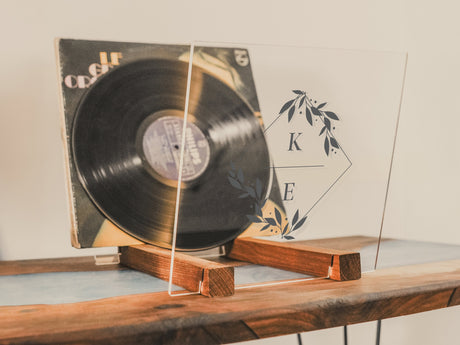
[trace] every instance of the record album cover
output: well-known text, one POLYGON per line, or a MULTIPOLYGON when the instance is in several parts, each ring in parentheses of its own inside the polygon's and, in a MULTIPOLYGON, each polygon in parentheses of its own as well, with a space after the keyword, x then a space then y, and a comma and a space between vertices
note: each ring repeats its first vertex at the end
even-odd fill
MULTIPOLYGON (((163 161, 168 159, 159 138, 158 131, 169 137, 168 130, 177 127, 176 115, 179 120, 183 114, 169 110, 168 116, 157 116, 148 123, 149 115, 141 122, 130 122, 121 109, 137 107, 140 114, 145 109, 150 98, 158 96, 155 102, 182 102, 182 95, 175 95, 173 89, 177 81, 174 73, 177 69, 184 70, 189 61, 190 45, 176 45, 56 39, 59 82, 61 93, 62 115, 61 119, 71 220, 72 245, 77 248, 132 245, 147 242, 167 247, 170 239, 158 239, 157 232, 172 232, 170 219, 159 223, 163 228, 159 230, 142 222, 144 217, 162 218, 161 203, 173 204, 175 200, 170 194, 162 192, 177 172, 163 161), (143 180, 131 175, 118 165, 117 161, 122 159, 123 153, 117 154, 117 149, 124 152, 123 145, 131 145, 131 133, 143 130, 143 138, 134 140, 132 144, 144 152, 143 163, 147 167, 141 171, 142 178, 157 182, 159 196, 152 192, 152 200, 135 199, 126 201, 115 189, 123 187, 128 192, 143 188, 143 180), (155 84, 160 91, 158 95, 143 95, 142 83, 155 84), (115 117, 99 120, 101 109, 110 108, 115 117), (116 177, 106 178, 105 173, 117 169, 117 176, 128 175, 121 180, 116 177), (126 203, 136 212, 118 211, 126 203), (137 80, 127 79, 127 75, 136 75, 137 80), (105 188, 110 189, 108 193, 98 191, 105 188), (135 87, 124 85, 125 80, 130 83, 135 87), (148 208, 153 204, 152 216, 148 208), (146 148, 146 142, 150 143, 150 148, 146 148), (124 218, 131 219, 124 223, 124 218)), ((256 122, 245 115, 244 121, 263 127, 248 51, 243 48, 207 47, 194 47, 193 64, 198 70, 193 74, 195 78, 209 79, 208 96, 199 95, 202 103, 210 109, 219 109, 221 94, 225 94, 229 103, 239 103, 256 122)), ((212 238, 215 231, 196 220, 198 215, 191 215, 181 225, 192 228, 203 227, 203 232, 189 238, 184 235, 183 249, 203 249, 223 243, 219 238, 200 245, 204 238, 212 238)), ((189 128, 191 141, 187 149, 191 160, 208 155, 203 132, 193 126, 189 128)), ((269 197, 262 207, 282 211, 279 189, 275 178, 270 177, 269 197)), ((220 152, 219 156, 198 165, 203 170, 191 173, 190 180, 197 178, 202 185, 208 169, 223 170, 213 167, 227 152, 220 152)), ((248 224, 245 218, 244 228, 232 233, 240 236, 273 234, 259 230, 260 224, 248 224)), ((232 161, 232 168, 225 175, 232 185, 232 191, 244 187, 237 181, 242 175, 240 167, 235 168, 232 161)), ((214 196, 201 195, 195 201, 209 206, 226 198, 220 191, 221 200, 214 196)), ((216 121, 213 114, 201 116, 198 120, 205 123, 216 121)), ((262 193, 258 183, 254 188, 248 186, 246 193, 262 193)), ((228 205, 242 205, 240 201, 228 205)), ((185 202, 183 210, 187 213, 185 202)), ((192 184, 191 189, 198 189, 192 184)))

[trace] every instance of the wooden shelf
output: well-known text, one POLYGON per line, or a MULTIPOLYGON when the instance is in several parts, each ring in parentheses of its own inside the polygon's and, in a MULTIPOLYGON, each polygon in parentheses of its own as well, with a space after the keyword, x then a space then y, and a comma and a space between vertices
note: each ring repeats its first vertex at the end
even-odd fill
MULTIPOLYGON (((309 331, 382 319, 460 305, 460 259, 438 262, 389 268, 363 274, 360 280, 338 282, 330 279, 320 279, 292 282, 288 284, 237 289, 233 296, 212 298, 196 295, 170 297, 166 292, 148 293, 115 297, 69 304, 45 305, 6 306, 0 307, 0 344, 46 343, 53 344, 205 344, 228 343, 309 331)), ((19 263, 3 262, 0 266, 1 271, 19 263)), ((32 261, 28 263, 29 270, 34 266, 32 261)))

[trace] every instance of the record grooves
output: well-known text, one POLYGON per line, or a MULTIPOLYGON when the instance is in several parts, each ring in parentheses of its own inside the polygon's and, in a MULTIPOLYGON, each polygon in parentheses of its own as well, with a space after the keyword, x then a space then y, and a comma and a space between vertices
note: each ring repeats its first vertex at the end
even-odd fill
MULTIPOLYGON (((124 231, 145 242, 167 248, 171 246, 177 181, 177 140, 182 133, 174 133, 174 128, 181 127, 185 101, 188 64, 177 60, 153 59, 126 64, 110 72, 99 80, 88 92, 79 104, 74 120, 71 139, 73 159, 79 179, 91 200, 106 217, 124 231)), ((251 109, 239 95, 225 84, 202 69, 194 66, 191 85, 185 161, 190 163, 191 170, 184 174, 179 215, 177 247, 183 250, 196 250, 209 248, 228 242, 242 232, 250 223, 246 215, 254 214, 251 198, 238 198, 239 192, 229 184, 227 177, 232 164, 241 169, 248 181, 262 180, 264 196, 268 192, 270 176, 268 149, 259 123, 251 109)))

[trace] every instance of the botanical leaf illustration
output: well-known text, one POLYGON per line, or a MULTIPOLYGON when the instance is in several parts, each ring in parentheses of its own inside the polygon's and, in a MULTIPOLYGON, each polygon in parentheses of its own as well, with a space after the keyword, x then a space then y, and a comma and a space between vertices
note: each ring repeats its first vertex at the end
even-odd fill
POLYGON ((320 110, 319 110, 315 107, 311 107, 311 110, 313 114, 317 116, 321 116, 322 114, 320 110))
POLYGON ((328 102, 325 102, 321 104, 316 108, 319 109, 320 109, 324 107, 327 103, 328 102))
POLYGON ((268 223, 259 230, 262 231, 269 229, 268 228, 272 225, 268 223))
POLYGON ((255 203, 254 207, 257 215, 261 217, 263 217, 263 214, 261 209, 259 205, 257 204, 259 203, 255 203))
POLYGON ((338 143, 334 137, 330 137, 330 142, 332 146, 338 149, 339 149, 339 147, 338 143))
POLYGON ((334 113, 329 111, 325 111, 326 116, 327 116, 331 119, 335 120, 339 120, 338 116, 334 113))
MULTIPOLYGON (((295 238, 291 234, 303 226, 307 218, 307 213, 299 220, 300 215, 297 209, 291 221, 283 222, 283 213, 276 206, 272 208, 275 216, 267 217, 264 216, 264 208, 268 200, 262 195, 263 191, 263 187, 260 179, 256 179, 255 183, 246 180, 242 168, 237 170, 233 162, 230 162, 231 168, 229 172, 228 179, 231 185, 242 192, 238 197, 241 198, 250 198, 254 199, 253 209, 254 214, 246 216, 251 222, 262 224, 260 231, 265 231, 270 229, 271 232, 279 233, 282 238, 290 240, 295 238)), ((288 124, 297 115, 305 111, 305 118, 310 126, 316 126, 316 122, 322 125, 318 136, 324 136, 324 150, 327 156, 330 156, 331 151, 337 153, 336 150, 340 150, 340 146, 333 133, 335 129, 334 121, 340 121, 339 117, 333 112, 324 110, 328 103, 323 102, 316 106, 317 100, 313 101, 304 91, 296 89, 291 91, 296 95, 293 99, 287 101, 281 108, 278 117, 287 112, 287 118, 288 124)))
POLYGON ((282 219, 281 214, 277 208, 275 208, 275 215, 277 222, 277 223, 281 225, 282 219))
POLYGON ((329 140, 327 136, 326 135, 324 145, 324 149, 327 155, 329 155, 329 148, 330 148, 329 144, 329 140))
POLYGON ((280 115, 284 112, 289 109, 287 118, 289 123, 297 113, 303 113, 299 111, 304 104, 306 106, 301 110, 305 109, 305 117, 310 126, 314 126, 313 115, 318 117, 315 121, 321 120, 324 125, 319 132, 319 136, 325 135, 324 144, 324 151, 329 157, 331 146, 336 149, 340 149, 340 147, 332 132, 334 129, 332 121, 339 121, 339 117, 334 112, 323 110, 328 103, 324 102, 316 106, 312 105, 317 102, 315 100, 312 104, 312 99, 307 96, 306 92, 299 90, 292 90, 296 97, 286 102, 281 109, 280 115))
POLYGON ((282 114, 284 112, 294 103, 295 99, 291 100, 285 103, 281 109, 279 113, 280 114, 282 114))
POLYGON ((305 108, 305 112, 306 118, 309 124, 312 125, 313 125, 312 115, 311 112, 307 106, 305 108))
POLYGON ((293 106, 289 109, 288 116, 288 122, 290 122, 294 114, 295 110, 295 106, 293 106))
POLYGON ((237 197, 242 198, 252 198, 254 202, 253 206, 254 214, 246 215, 249 221, 253 223, 262 224, 260 232, 268 230, 280 234, 283 239, 291 240, 295 238, 290 234, 301 227, 305 221, 307 214, 299 221, 299 210, 296 211, 290 224, 287 220, 283 222, 283 213, 277 206, 273 207, 274 217, 265 217, 263 208, 268 200, 262 196, 262 190, 263 186, 259 178, 255 180, 255 189, 249 181, 244 182, 245 180, 244 174, 242 169, 237 170, 233 163, 230 164, 232 168, 227 177, 231 185, 235 188, 244 192, 237 197))
POLYGON ((299 210, 297 210, 295 214, 294 215, 294 216, 292 220, 292 225, 294 226, 296 223, 298 219, 299 215, 299 210))
POLYGON ((285 235, 287 232, 289 228, 289 223, 286 223, 286 224, 282 232, 282 235, 285 235))
POLYGON ((306 215, 293 227, 292 232, 299 229, 305 222, 307 218, 307 215, 306 215))
POLYGON ((270 218, 265 218, 266 221, 270 224, 276 226, 277 224, 275 220, 276 219, 270 218))
POLYGON ((229 180, 231 185, 236 188, 238 189, 242 189, 242 187, 238 181, 234 178, 230 176, 228 176, 228 180, 229 180))
POLYGON ((323 134, 327 127, 325 126, 324 125, 319 134, 320 137, 322 134, 323 134))
POLYGON ((305 100, 305 95, 303 95, 300 99, 300 101, 298 107, 300 108, 303 104, 305 100))
POLYGON ((256 194, 254 188, 250 186, 244 186, 244 188, 246 191, 251 197, 256 198, 256 194))

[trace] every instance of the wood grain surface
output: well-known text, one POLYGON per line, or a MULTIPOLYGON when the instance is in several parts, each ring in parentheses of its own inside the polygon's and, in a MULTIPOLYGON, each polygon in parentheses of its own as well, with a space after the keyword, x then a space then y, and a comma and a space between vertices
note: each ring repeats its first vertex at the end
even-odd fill
MULTIPOLYGON (((234 292, 234 269, 232 265, 212 261, 175 251, 173 276, 172 280, 173 284, 184 288, 192 292, 199 292, 205 296, 211 297, 218 296, 231 296, 234 292)), ((171 260, 171 250, 160 248, 149 245, 135 245, 137 246, 120 247, 121 259, 121 263, 126 266, 147 273, 164 280, 169 281, 171 260)))
MULTIPOLYGON (((297 243, 305 244, 310 246, 326 248, 338 250, 353 251, 358 251, 364 247, 373 245, 377 245, 378 241, 378 237, 364 236, 357 235, 355 236, 351 236, 328 238, 309 240, 297 241, 297 243)), ((389 239, 382 238, 382 241, 388 241, 389 239)))
POLYGON ((62 258, 48 259, 26 260, 4 261, 0 261, 0 276, 37 273, 60 272, 71 272, 94 271, 116 270, 127 269, 121 265, 117 264, 103 265, 95 265, 95 258, 91 256, 86 256, 84 257, 62 258))
MULTIPOLYGON (((89 256, 85 257, 62 258, 44 259, 24 260, 4 261, 0 261, 0 276, 35 273, 89 271, 112 270, 125 269, 124 265, 105 265, 99 266, 95 265, 94 257, 89 256)), ((377 243, 377 239, 373 237, 359 236, 351 236, 347 237, 333 238, 315 240, 310 240, 298 242, 308 245, 341 250, 347 250, 356 251, 367 245, 372 245, 377 243)), ((213 261, 234 266, 248 264, 243 262, 237 263, 233 260, 228 260, 224 256, 213 260, 213 261)))
POLYGON ((340 282, 327 279, 322 279, 239 290, 233 296, 210 299, 199 295, 171 297, 164 293, 157 293, 125 296, 72 304, 0 307, 0 344, 23 344, 27 343, 66 344, 205 344, 228 343, 314 330, 411 314, 460 304, 460 260, 442 262, 385 269, 363 274, 362 279, 340 282))
POLYGON ((309 245, 308 241, 290 242, 278 242, 262 239, 245 237, 236 239, 228 247, 227 256, 230 258, 291 271, 321 277, 328 277, 335 280, 350 280, 359 279, 361 275, 360 254, 356 252, 326 248, 326 240, 323 241, 325 247, 317 247, 309 245))

